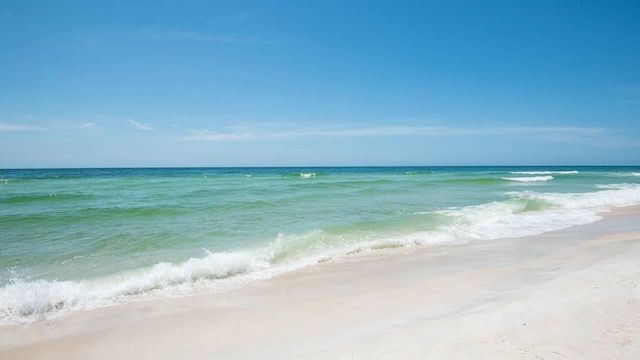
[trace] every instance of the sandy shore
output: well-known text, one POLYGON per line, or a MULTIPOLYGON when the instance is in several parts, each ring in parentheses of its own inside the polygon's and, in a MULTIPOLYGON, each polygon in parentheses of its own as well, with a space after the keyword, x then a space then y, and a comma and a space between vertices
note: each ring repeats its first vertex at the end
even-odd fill
POLYGON ((640 206, 615 210, 597 223, 527 238, 480 242, 458 246, 426 247, 393 255, 378 253, 334 263, 327 263, 287 274, 240 289, 220 294, 142 302, 76 313, 56 321, 22 327, 0 328, 0 359, 111 359, 136 358, 279 359, 444 359, 637 359, 640 349, 640 206))

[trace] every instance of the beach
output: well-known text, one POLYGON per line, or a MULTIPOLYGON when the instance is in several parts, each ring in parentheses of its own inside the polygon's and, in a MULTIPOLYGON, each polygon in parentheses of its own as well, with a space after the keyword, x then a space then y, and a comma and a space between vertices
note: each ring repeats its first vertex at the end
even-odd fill
POLYGON ((640 359, 640 29, 638 1, 414 1, 410 2, 292 1, 109 1, 33 1, 0 2, 0 37, 5 50, 0 58, 0 141, 5 155, 0 157, 0 360, 41 359, 531 359, 640 359))
POLYGON ((640 249, 640 206, 613 209, 596 222, 528 237, 477 242, 462 245, 428 246, 389 252, 381 251, 324 263, 287 273, 234 290, 213 294, 143 301, 73 313, 60 319, 25 325, 0 328, 0 359, 216 358, 223 359, 397 359, 402 358, 503 359, 633 359, 640 351, 640 249))

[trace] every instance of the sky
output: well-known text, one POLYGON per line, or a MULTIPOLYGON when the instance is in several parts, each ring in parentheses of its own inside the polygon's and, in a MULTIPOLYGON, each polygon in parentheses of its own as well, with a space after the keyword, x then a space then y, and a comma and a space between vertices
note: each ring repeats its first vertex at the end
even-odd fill
POLYGON ((0 168, 210 166, 550 165, 640 165, 640 4, 637 0, 373 1, 267 1, 66 1, 0 0, 0 168))

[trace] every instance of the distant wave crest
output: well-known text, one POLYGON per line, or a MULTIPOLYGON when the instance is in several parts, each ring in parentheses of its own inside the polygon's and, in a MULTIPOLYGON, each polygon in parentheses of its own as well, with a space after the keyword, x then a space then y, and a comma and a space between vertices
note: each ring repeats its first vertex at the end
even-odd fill
POLYGON ((522 171, 510 172, 510 174, 519 175, 554 175, 552 174, 560 175, 564 175, 577 174, 580 172, 576 170, 572 170, 570 171, 522 171))
POLYGON ((549 181, 554 179, 553 176, 547 175, 549 176, 544 176, 524 177, 507 177, 503 178, 504 180, 520 182, 540 182, 549 181))

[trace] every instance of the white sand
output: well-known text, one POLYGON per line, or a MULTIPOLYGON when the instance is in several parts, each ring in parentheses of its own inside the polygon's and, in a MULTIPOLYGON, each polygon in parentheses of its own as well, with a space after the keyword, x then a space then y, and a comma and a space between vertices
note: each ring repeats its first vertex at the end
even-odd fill
POLYGON ((0 359, 124 359, 128 358, 287 359, 514 359, 638 359, 640 353, 640 207, 619 209, 597 223, 528 238, 481 242, 460 246, 427 247, 394 255, 374 254, 337 263, 327 263, 287 274, 227 293, 143 302, 77 313, 53 322, 22 327, 0 328, 0 359))

